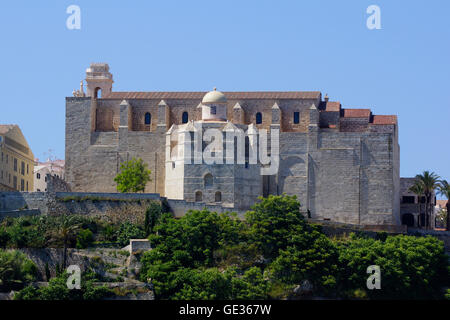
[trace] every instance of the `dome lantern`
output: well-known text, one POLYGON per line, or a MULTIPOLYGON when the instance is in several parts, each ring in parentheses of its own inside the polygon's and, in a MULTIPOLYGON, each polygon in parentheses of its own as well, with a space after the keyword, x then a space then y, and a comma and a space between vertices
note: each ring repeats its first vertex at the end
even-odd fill
POLYGON ((225 95, 214 87, 213 91, 208 92, 202 99, 202 120, 207 121, 227 121, 227 100, 225 95))

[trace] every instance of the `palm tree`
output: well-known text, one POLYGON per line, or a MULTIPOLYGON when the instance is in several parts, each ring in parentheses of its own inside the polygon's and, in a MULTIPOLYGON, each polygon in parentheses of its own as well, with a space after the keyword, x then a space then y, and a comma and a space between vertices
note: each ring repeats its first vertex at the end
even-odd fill
POLYGON ((418 206, 419 217, 418 215, 418 224, 417 222, 418 227, 421 227, 421 203, 420 199, 424 194, 424 190, 423 186, 420 182, 416 180, 416 181, 408 190, 416 195, 417 195, 418 200, 417 204, 418 206))
POLYGON ((445 180, 441 180, 439 184, 438 189, 439 194, 443 196, 447 199, 446 208, 447 213, 446 230, 449 231, 450 231, 450 187, 449 183, 445 180))
POLYGON ((430 226, 430 220, 432 197, 434 191, 438 188, 439 184, 439 176, 433 172, 425 171, 421 174, 416 175, 416 181, 422 184, 425 197, 425 219, 426 217, 425 225, 428 229, 430 226))
POLYGON ((72 215, 62 215, 58 226, 58 233, 59 235, 63 240, 64 251, 63 256, 63 261, 62 266, 64 271, 66 267, 67 257, 67 250, 68 240, 73 236, 77 233, 76 232, 80 226, 79 222, 77 221, 77 217, 72 215))

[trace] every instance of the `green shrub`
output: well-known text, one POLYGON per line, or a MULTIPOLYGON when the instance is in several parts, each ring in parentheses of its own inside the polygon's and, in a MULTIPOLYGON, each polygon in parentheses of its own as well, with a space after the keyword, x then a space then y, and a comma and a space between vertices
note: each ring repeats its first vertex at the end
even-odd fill
POLYGON ((94 237, 92 231, 88 229, 83 229, 79 231, 77 237, 76 248, 80 249, 84 249, 90 246, 92 243, 94 239, 94 237))
POLYGON ((13 250, 14 251, 8 251, 0 250, 0 285, 7 289, 11 289, 16 287, 21 286, 28 282, 35 280, 37 273, 37 268, 34 263, 30 260, 21 252, 13 250))
POLYGON ((7 245, 10 239, 10 237, 7 231, 2 229, 1 231, 0 229, 0 248, 6 248, 7 245))
POLYGON ((117 235, 118 229, 117 229, 112 225, 106 225, 102 230, 102 235, 105 241, 116 241, 117 239, 117 235))
POLYGON ((440 289, 448 280, 447 268, 448 264, 448 259, 444 252, 443 242, 430 236, 424 237, 417 237, 401 235, 397 236, 388 236, 384 242, 379 240, 358 238, 354 237, 349 241, 342 242, 338 246, 339 252, 340 288, 345 292, 357 290, 364 290, 369 298, 384 299, 425 299, 442 298, 440 289), (372 265, 378 265, 381 270, 381 290, 367 290, 366 281, 368 277, 367 268, 372 265))
POLYGON ((154 230, 154 229, 158 222, 160 218, 162 213, 162 209, 161 205, 155 202, 151 202, 149 207, 148 207, 146 211, 144 225, 144 229, 146 233, 147 236, 155 231, 154 230))
POLYGON ((30 285, 16 293, 13 300, 100 300, 113 295, 113 291, 103 286, 99 287, 94 286, 94 281, 97 280, 95 275, 91 272, 82 275, 81 289, 74 289, 72 290, 67 287, 67 280, 69 275, 65 273, 57 277, 50 279, 49 283, 47 287, 39 287, 37 288, 30 285))
POLYGON ((129 222, 124 222, 120 227, 118 231, 117 240, 121 246, 125 246, 129 244, 130 239, 140 239, 145 238, 145 233, 143 229, 136 225, 129 222))

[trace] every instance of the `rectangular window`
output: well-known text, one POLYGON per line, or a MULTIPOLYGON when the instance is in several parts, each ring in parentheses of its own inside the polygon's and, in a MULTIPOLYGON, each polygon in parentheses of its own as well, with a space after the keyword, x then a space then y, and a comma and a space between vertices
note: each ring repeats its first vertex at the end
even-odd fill
POLYGON ((17 189, 17 178, 15 175, 13 178, 13 185, 14 189, 17 189))
POLYGON ((8 164, 9 157, 7 153, 6 158, 6 163, 8 164))
POLYGON ((300 117, 299 112, 294 112, 294 124, 299 124, 300 117))
POLYGON ((403 203, 406 204, 414 204, 415 202, 415 197, 413 196, 403 196, 403 203))
POLYGON ((27 176, 29 173, 29 164, 27 164, 27 176))
POLYGON ((13 162, 14 164, 14 171, 17 172, 17 160, 15 157, 13 162))
POLYGON ((27 180, 26 185, 26 190, 28 193, 29 189, 29 185, 27 180))
POLYGON ((212 111, 209 113, 213 114, 216 114, 216 106, 211 106, 210 110, 212 111))
POLYGON ((21 179, 21 183, 20 190, 21 191, 23 192, 25 188, 25 184, 24 179, 21 179))
POLYGON ((24 175, 25 173, 25 164, 22 160, 21 165, 21 174, 24 175))

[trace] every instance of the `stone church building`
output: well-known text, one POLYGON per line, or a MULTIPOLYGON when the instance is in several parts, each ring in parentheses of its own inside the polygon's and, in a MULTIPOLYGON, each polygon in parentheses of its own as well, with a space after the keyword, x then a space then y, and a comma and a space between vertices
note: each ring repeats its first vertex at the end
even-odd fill
POLYGON ((113 77, 107 64, 91 64, 86 73, 86 94, 82 84, 72 97, 66 97, 66 180, 74 192, 117 192, 114 179, 122 162, 135 157, 143 158, 151 172, 151 180, 146 187, 146 192, 157 193, 168 198, 207 204, 218 204, 231 209, 246 210, 261 196, 284 193, 298 196, 304 212, 314 219, 364 225, 400 225, 400 193, 398 128, 397 117, 392 115, 373 115, 370 109, 347 109, 318 92, 222 92, 215 90, 208 92, 112 92, 113 77), (246 133, 244 163, 205 164, 186 161, 186 140, 175 141, 174 136, 191 138, 196 130, 204 131, 212 128, 224 133, 224 145, 226 140, 225 132, 241 130, 246 133), (248 152, 258 141, 263 128, 269 134, 277 130, 279 134, 279 164, 276 174, 260 175, 261 162, 250 163, 248 152))

